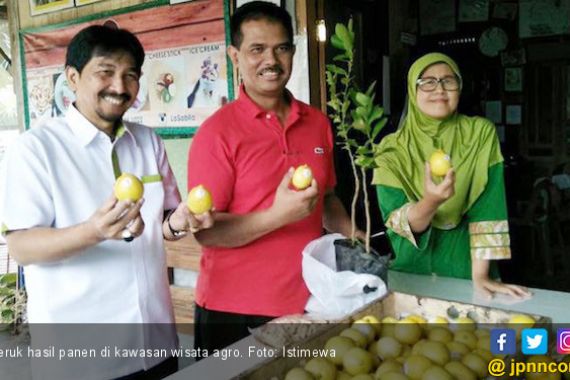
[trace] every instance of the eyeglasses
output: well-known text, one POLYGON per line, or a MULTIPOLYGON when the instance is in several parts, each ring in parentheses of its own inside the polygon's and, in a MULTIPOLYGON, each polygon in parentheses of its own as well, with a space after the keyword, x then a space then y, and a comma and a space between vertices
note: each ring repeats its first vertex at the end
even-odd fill
POLYGON ((429 92, 433 91, 437 88, 439 83, 441 83, 443 89, 447 91, 455 91, 459 90, 461 86, 461 82, 457 77, 453 76, 447 76, 442 78, 429 77, 421 78, 416 81, 418 88, 425 92, 429 92))

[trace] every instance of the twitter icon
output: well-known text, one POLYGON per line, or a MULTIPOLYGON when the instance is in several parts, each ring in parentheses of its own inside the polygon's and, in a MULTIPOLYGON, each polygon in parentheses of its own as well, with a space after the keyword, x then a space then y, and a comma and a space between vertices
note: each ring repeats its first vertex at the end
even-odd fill
POLYGON ((521 342, 522 350, 523 354, 530 355, 543 355, 547 353, 548 349, 548 332, 544 329, 525 329, 522 331, 521 342))

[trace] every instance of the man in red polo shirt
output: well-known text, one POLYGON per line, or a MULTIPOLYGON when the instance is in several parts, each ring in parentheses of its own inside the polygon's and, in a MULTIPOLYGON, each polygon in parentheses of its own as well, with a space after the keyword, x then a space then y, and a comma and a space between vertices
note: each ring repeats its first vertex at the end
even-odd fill
POLYGON ((195 234, 203 249, 196 295, 195 347, 210 350, 223 347, 249 334, 248 330, 278 316, 302 312, 310 294, 302 279, 301 253, 306 244, 322 235, 323 227, 332 232, 350 234, 350 220, 340 201, 334 194, 335 178, 333 158, 333 136, 327 117, 318 110, 295 99, 285 87, 291 75, 294 50, 291 17, 284 9, 267 2, 253 1, 237 9, 231 20, 231 45, 227 51, 242 77, 239 98, 221 109, 204 122, 192 143, 188 160, 188 189, 201 183, 211 191, 217 211, 215 227, 195 234), (293 190, 290 185, 293 168, 307 163, 313 171, 314 179, 310 187, 301 191, 293 190))

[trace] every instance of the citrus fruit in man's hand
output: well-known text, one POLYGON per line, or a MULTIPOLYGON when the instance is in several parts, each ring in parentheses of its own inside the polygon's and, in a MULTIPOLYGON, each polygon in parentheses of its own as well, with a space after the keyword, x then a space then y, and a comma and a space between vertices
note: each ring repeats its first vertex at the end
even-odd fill
POLYGON ((188 195, 187 201, 187 205, 190 211, 195 214, 201 214, 211 210, 213 204, 211 194, 203 185, 199 185, 193 188, 192 188, 188 195))
POLYGON ((296 168, 293 175, 292 179, 292 183, 294 187, 298 190, 302 190, 310 186, 313 178, 312 170, 308 165, 304 164, 296 168))
POLYGON ((429 160, 430 167, 431 169, 431 173, 435 176, 445 176, 451 167, 451 161, 450 156, 441 150, 436 150, 431 156, 429 160))
POLYGON ((114 185, 114 192, 115 196, 119 201, 128 200, 135 202, 142 198, 144 192, 144 188, 143 184, 140 179, 136 176, 132 174, 128 173, 124 173, 118 177, 114 185))

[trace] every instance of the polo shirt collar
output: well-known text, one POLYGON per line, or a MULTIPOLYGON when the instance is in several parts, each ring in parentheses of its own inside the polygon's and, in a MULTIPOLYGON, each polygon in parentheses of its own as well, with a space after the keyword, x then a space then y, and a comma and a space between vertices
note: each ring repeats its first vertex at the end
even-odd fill
MULTIPOLYGON (((243 84, 241 84, 239 90, 239 96, 237 101, 240 106, 250 117, 255 118, 265 115, 268 112, 262 108, 253 101, 246 92, 245 88, 243 84)), ((291 105, 290 114, 287 121, 287 124, 290 124, 298 119, 304 112, 302 105, 292 94, 289 90, 285 89, 287 95, 291 100, 291 105)))
MULTIPOLYGON (((108 137, 94 125, 82 114, 77 109, 74 104, 71 104, 66 113, 65 117, 67 124, 83 146, 86 146, 92 142, 98 135, 102 134, 108 137)), ((137 142, 135 136, 127 124, 123 122, 119 127, 116 133, 115 141, 126 135, 131 137, 136 146, 137 142)))

